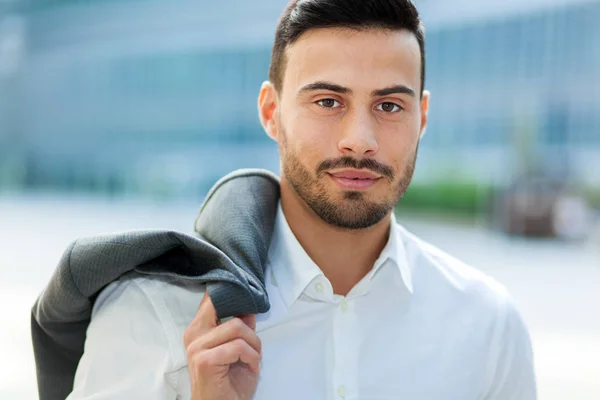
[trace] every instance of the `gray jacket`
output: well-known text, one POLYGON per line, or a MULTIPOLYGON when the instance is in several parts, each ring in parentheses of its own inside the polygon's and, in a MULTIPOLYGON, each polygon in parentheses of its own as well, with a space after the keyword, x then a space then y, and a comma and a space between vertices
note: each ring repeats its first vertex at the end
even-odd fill
POLYGON ((212 188, 202 206, 195 225, 196 236, 165 230, 142 230, 78 239, 68 246, 47 286, 32 308, 32 335, 40 400, 64 400, 72 390, 75 373, 84 349, 85 338, 95 298, 104 287, 124 274, 133 270, 147 274, 163 274, 207 284, 207 289, 220 319, 236 315, 265 313, 270 307, 264 283, 264 271, 279 198, 279 179, 274 174, 261 170, 239 170, 223 178, 212 188))

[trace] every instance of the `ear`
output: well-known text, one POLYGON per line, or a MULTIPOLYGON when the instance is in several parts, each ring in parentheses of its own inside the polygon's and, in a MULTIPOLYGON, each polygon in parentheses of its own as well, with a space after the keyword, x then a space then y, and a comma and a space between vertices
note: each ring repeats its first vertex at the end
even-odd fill
POLYGON ((276 89, 271 82, 267 81, 262 83, 258 99, 258 111, 261 124, 269 137, 276 141, 278 141, 276 118, 276 113, 278 98, 276 89))
POLYGON ((421 139, 425 133, 426 131, 428 116, 430 97, 430 92, 424 89, 423 94, 421 101, 421 123, 419 139, 421 139))

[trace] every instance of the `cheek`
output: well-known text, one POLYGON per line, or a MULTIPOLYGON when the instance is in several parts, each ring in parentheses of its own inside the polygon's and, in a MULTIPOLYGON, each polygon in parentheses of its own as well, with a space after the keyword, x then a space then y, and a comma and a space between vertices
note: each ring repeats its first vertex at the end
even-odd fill
MULTIPOLYGON (((315 165, 325 159, 331 148, 335 149, 331 127, 316 123, 312 120, 298 120, 289 127, 293 132, 288 139, 293 149, 301 159, 304 165, 315 165)), ((328 157, 336 157, 334 153, 328 157)))
POLYGON ((396 169, 399 167, 403 167, 407 162, 411 161, 418 141, 418 134, 398 129, 382 134, 379 143, 379 152, 383 159, 389 160, 390 165, 396 169))

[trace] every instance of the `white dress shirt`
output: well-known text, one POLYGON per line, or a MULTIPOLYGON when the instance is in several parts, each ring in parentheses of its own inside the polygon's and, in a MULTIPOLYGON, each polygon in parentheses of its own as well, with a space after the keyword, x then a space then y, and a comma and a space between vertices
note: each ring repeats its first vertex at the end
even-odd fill
MULTIPOLYGON (((536 395, 532 352, 529 335, 519 314, 504 287, 474 268, 466 265, 412 235, 393 220, 388 242, 371 271, 345 296, 334 294, 331 284, 297 241, 279 207, 267 265, 266 284, 271 310, 257 316, 257 333, 262 342, 263 356, 260 377, 254 400, 397 400, 534 400, 536 395)), ((205 290, 205 286, 178 282, 169 278, 129 274, 103 290, 95 303, 83 355, 77 370, 73 391, 68 400, 140 399, 151 400, 191 399, 190 382, 183 339, 184 331, 194 318, 205 290)))

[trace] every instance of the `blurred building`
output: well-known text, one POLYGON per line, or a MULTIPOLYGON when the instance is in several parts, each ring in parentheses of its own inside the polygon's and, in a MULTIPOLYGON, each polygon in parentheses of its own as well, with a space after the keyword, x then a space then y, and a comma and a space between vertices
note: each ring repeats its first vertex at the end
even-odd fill
MULTIPOLYGON (((220 176, 236 168, 257 167, 278 171, 277 147, 264 133, 257 118, 256 97, 262 81, 266 80, 275 25, 286 0, 198 2, 194 1, 31 1, 0 1, 0 185, 31 188, 80 188, 110 192, 146 192, 185 195, 204 193, 220 176)), ((431 121, 422 145, 417 178, 427 180, 446 174, 464 179, 504 183, 524 170, 540 168, 556 175, 590 183, 600 181, 600 1, 571 0, 469 1, 417 0, 427 28, 427 88, 432 92, 431 121)))

